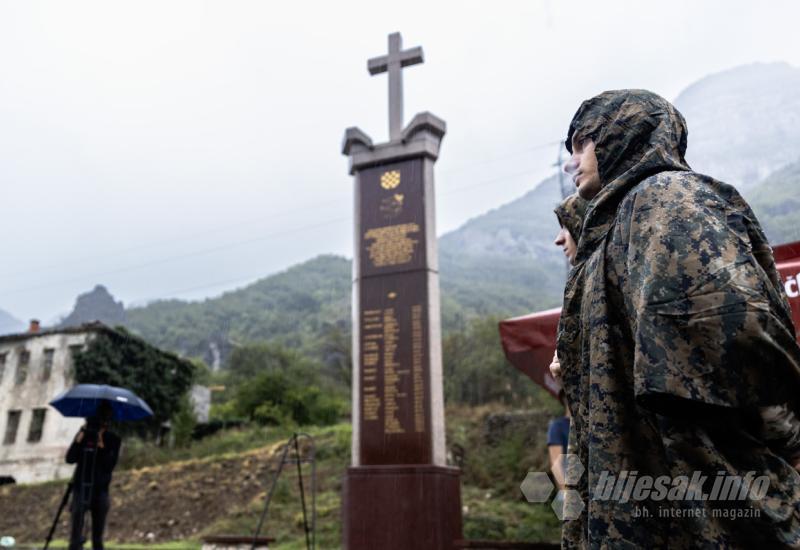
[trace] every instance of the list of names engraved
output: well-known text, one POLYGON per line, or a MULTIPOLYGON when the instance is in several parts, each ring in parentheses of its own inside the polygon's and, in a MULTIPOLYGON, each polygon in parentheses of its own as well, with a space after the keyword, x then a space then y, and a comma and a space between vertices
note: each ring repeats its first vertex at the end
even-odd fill
POLYGON ((387 308, 383 310, 384 372, 384 399, 385 403, 384 418, 384 433, 389 434, 405 433, 397 417, 399 407, 398 400, 401 396, 398 387, 403 373, 396 359, 399 333, 400 332, 395 315, 394 308, 387 308))
POLYGON ((422 305, 415 305, 411 307, 412 319, 412 361, 413 383, 414 393, 413 397, 414 415, 414 424, 416 432, 425 432, 424 395, 423 348, 423 338, 422 305))
POLYGON ((410 238, 409 234, 417 233, 421 230, 417 223, 405 223, 403 224, 393 225, 369 229, 364 235, 364 241, 372 241, 368 246, 369 258, 375 267, 384 267, 403 264, 411 262, 418 240, 410 238))
POLYGON ((380 342, 383 334, 374 330, 382 328, 381 310, 365 310, 363 319, 365 333, 364 337, 362 363, 362 377, 363 413, 365 421, 378 421, 381 399, 377 393, 377 372, 380 359, 380 342))
POLYGON ((403 434, 411 432, 426 432, 425 405, 423 315, 423 305, 415 304, 410 306, 410 315, 401 316, 410 326, 400 327, 397 306, 362 310, 362 392, 363 422, 382 422, 383 434, 403 434), (407 365, 398 359, 403 356, 407 357, 407 365), (401 347, 407 351, 402 353, 401 347))

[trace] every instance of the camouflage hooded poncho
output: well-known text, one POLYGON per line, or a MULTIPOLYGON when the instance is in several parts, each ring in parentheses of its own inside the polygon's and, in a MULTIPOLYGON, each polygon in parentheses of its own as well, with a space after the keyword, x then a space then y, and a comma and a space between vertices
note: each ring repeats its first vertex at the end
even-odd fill
POLYGON ((573 418, 569 449, 582 463, 568 462, 566 508, 581 515, 564 523, 563 547, 638 548, 800 547, 800 476, 788 459, 800 450, 800 354, 789 309, 769 246, 751 209, 733 187, 691 171, 684 159, 688 135, 683 117, 670 103, 648 91, 609 91, 583 103, 570 125, 568 139, 591 137, 595 143, 602 190, 590 201, 579 242, 576 261, 567 281, 558 345, 564 387, 573 418), (717 477, 739 490, 745 500, 723 500, 724 492, 712 493, 717 477), (761 476, 769 482, 761 499, 748 480, 761 476), (661 475, 668 488, 679 487, 665 496, 652 485, 661 475), (687 483, 702 490, 686 492, 687 483))
POLYGON ((559 222, 562 227, 566 228, 576 243, 579 241, 582 226, 587 206, 587 202, 576 193, 565 198, 554 210, 559 222))

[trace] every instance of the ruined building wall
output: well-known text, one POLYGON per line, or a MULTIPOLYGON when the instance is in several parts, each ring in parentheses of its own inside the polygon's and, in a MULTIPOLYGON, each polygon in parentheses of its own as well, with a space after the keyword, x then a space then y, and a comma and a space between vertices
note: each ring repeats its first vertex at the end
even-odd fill
POLYGON ((18 484, 68 478, 75 466, 64 464, 64 456, 75 434, 83 423, 83 419, 64 417, 47 403, 74 383, 71 347, 85 345, 90 332, 28 334, 0 338, 0 476, 11 476, 18 484))

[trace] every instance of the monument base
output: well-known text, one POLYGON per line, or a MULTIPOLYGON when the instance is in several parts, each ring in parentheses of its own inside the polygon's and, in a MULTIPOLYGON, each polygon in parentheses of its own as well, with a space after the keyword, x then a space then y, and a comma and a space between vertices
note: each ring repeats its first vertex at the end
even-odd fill
POLYGON ((462 525, 459 469, 429 465, 393 465, 389 466, 361 466, 348 468, 344 481, 342 507, 344 549, 349 550, 450 550, 455 548, 454 542, 462 537, 462 525))

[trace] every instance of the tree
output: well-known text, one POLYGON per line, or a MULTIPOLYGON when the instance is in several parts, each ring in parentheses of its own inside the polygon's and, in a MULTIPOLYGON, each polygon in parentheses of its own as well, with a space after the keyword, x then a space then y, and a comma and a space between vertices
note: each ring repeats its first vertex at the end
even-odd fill
POLYGON ((154 416, 145 423, 146 428, 155 433, 160 425, 173 417, 180 407, 180 400, 187 392, 192 384, 195 368, 190 362, 156 348, 129 333, 123 327, 118 327, 113 330, 106 328, 98 332, 90 339, 86 349, 74 353, 75 378, 78 383, 105 384, 122 387, 129 389, 145 400, 154 412, 154 416))
POLYGON ((445 397, 448 401, 476 406, 493 401, 499 401, 516 406, 530 406, 535 403, 547 407, 554 407, 558 403, 541 388, 507 362, 502 350, 498 329, 499 318, 489 317, 472 321, 464 330, 451 333, 443 339, 443 364, 445 397))
POLYGON ((323 329, 321 339, 318 346, 318 352, 326 369, 328 376, 336 383, 340 384, 349 389, 352 384, 352 334, 343 322, 326 324, 323 329))
POLYGON ((277 344, 253 344, 236 349, 229 359, 227 384, 232 406, 224 407, 238 416, 264 424, 279 425, 288 423, 305 424, 329 424, 338 421, 342 407, 335 391, 320 388, 321 379, 319 374, 322 369, 321 365, 277 344))

